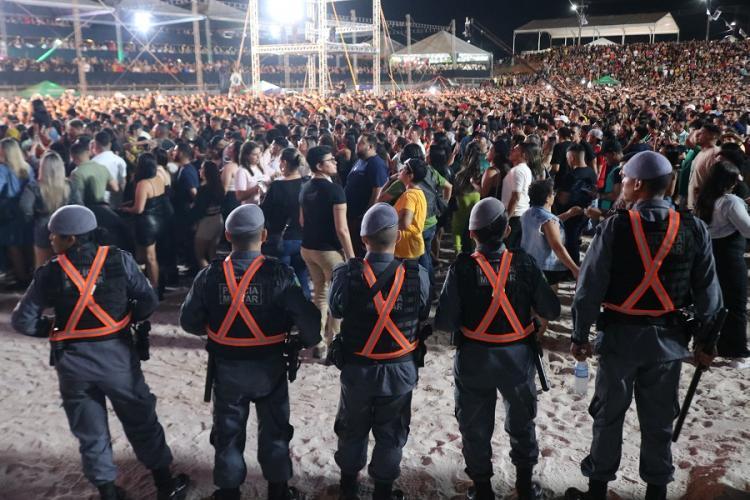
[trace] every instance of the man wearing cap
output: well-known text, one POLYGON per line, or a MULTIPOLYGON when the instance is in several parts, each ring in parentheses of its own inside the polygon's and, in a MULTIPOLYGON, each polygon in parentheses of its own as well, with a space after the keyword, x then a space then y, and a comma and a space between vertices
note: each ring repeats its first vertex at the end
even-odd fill
POLYGON ((493 472, 491 439, 494 431, 496 395, 498 389, 503 397, 506 412, 505 429, 510 436, 511 460, 516 468, 516 489, 520 500, 537 498, 538 492, 532 485, 532 473, 539 454, 535 433, 536 397, 534 353, 529 343, 530 336, 536 334, 533 319, 535 315, 551 321, 560 315, 560 303, 531 257, 521 250, 507 250, 503 242, 508 233, 508 220, 504 205, 496 198, 486 198, 473 207, 469 222, 470 235, 477 244, 477 251, 472 255, 460 254, 449 270, 440 298, 435 320, 435 329, 453 334, 453 344, 458 347, 454 362, 456 416, 462 437, 466 471, 474 483, 466 498, 480 500, 495 498, 491 484, 493 472))
POLYGON ((49 337, 52 349, 51 362, 57 370, 62 401, 72 432, 79 439, 84 476, 99 489, 101 499, 112 500, 124 498, 124 491, 115 485, 117 471, 113 462, 105 398, 109 400, 125 431, 138 459, 152 472, 159 500, 185 498, 189 481, 186 475, 171 476, 172 456, 155 411, 156 399, 145 382, 130 333, 131 323, 147 320, 158 304, 156 295, 131 255, 115 247, 98 246, 95 240, 96 218, 89 208, 70 204, 55 211, 49 220, 50 241, 56 256, 36 271, 34 279, 12 313, 11 324, 18 331, 28 336, 49 337), (45 308, 54 308, 54 318, 41 316, 45 308))
POLYGON ((352 500, 359 498, 358 473, 366 465, 369 434, 372 429, 375 444, 368 471, 375 484, 373 498, 377 500, 402 498, 402 492, 393 489, 393 482, 399 477, 402 449, 408 439, 412 391, 418 380, 416 358, 422 347, 423 338, 418 338, 419 321, 429 314, 429 275, 415 260, 399 260, 394 258, 395 247, 399 238, 398 215, 393 207, 386 203, 376 203, 364 214, 360 232, 367 251, 364 259, 351 259, 334 270, 329 300, 331 315, 343 319, 340 334, 334 339, 330 360, 338 353, 336 364, 341 370, 341 397, 334 428, 339 440, 335 459, 341 470, 341 499, 352 500))
MULTIPOLYGON (((606 499, 607 483, 615 479, 621 456, 623 422, 634 392, 641 431, 640 475, 647 484, 646 498, 650 500, 666 499, 667 485, 673 478, 671 447, 672 424, 678 409, 678 386, 682 359, 689 355, 687 348, 689 337, 680 319, 680 311, 693 304, 696 316, 704 325, 710 324, 722 306, 721 292, 717 281, 709 233, 703 222, 689 214, 673 211, 663 197, 672 177, 672 166, 665 156, 648 151, 635 154, 623 167, 622 195, 632 209, 619 211, 600 225, 582 264, 573 306, 574 328, 570 353, 581 362, 593 353, 588 337, 591 325, 596 323, 598 335, 594 346, 599 359, 594 397, 588 410, 594 419, 591 451, 581 464, 583 475, 589 478, 589 490, 585 493, 572 488, 565 494, 568 499, 606 499)), ((696 333, 696 359, 702 364, 709 365, 712 357, 702 354, 705 331, 696 333)))
POLYGON ((264 477, 268 482, 268 500, 297 499, 298 492, 286 484, 292 476, 292 465, 289 453, 289 445, 294 429, 289 423, 290 410, 285 356, 285 342, 294 342, 304 348, 316 345, 320 340, 320 313, 314 305, 306 300, 292 268, 271 257, 264 257, 259 250, 266 237, 265 222, 262 210, 256 205, 244 205, 232 210, 225 224, 227 240, 232 244, 232 253, 223 261, 215 261, 198 273, 180 311, 180 324, 186 332, 196 335, 208 335, 207 351, 214 375, 213 422, 211 442, 215 449, 214 482, 218 488, 211 498, 218 500, 240 500, 240 487, 246 478, 246 466, 243 456, 250 402, 254 402, 258 419, 258 458, 264 477), (289 334, 294 324, 300 332, 291 338, 289 334))

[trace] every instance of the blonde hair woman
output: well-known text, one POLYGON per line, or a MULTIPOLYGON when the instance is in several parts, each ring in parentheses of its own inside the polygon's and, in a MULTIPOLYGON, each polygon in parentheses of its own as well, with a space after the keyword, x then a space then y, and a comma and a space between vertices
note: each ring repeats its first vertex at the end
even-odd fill
POLYGON ((31 168, 25 160, 18 142, 11 138, 5 138, 0 143, 0 247, 5 247, 18 287, 25 287, 29 280, 29 266, 26 258, 30 253, 28 248, 31 244, 32 238, 31 226, 20 216, 19 203, 20 196, 27 184, 33 181, 30 174, 31 168))
POLYGON ((25 217, 25 221, 33 221, 33 235, 35 264, 37 268, 44 264, 53 254, 49 240, 49 232, 47 228, 47 224, 52 213, 59 208, 65 205, 80 203, 79 197, 65 175, 65 165, 60 155, 49 150, 41 159, 36 183, 28 183, 21 196, 19 204, 21 212, 25 217))

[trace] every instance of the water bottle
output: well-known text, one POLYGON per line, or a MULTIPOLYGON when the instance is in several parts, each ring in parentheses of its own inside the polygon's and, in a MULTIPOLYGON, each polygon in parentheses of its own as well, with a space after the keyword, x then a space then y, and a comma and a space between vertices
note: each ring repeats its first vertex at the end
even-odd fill
POLYGON ((576 394, 583 396, 587 394, 587 390, 589 378, 589 367, 587 361, 576 361, 574 369, 574 390, 576 394))

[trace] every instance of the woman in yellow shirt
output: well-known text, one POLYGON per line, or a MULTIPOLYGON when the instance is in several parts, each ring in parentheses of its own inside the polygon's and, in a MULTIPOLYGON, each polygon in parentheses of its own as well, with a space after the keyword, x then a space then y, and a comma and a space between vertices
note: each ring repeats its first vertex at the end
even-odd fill
POLYGON ((425 195, 417 185, 425 178, 428 168, 425 162, 418 158, 412 158, 405 163, 399 171, 398 177, 406 188, 405 192, 399 197, 394 206, 399 216, 399 230, 400 240, 396 243, 395 256, 404 259, 417 259, 426 251, 422 234, 427 213, 427 204, 425 195))

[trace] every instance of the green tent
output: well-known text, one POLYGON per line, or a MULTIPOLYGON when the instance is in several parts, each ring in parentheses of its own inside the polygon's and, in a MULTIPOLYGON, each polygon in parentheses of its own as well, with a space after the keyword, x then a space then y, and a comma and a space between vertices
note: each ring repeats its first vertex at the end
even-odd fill
POLYGON ((21 91, 20 95, 25 98, 31 98, 36 95, 47 96, 57 98, 61 96, 65 93, 66 89, 52 82, 46 80, 31 86, 21 91))
POLYGON ((605 85, 616 86, 621 84, 620 81, 616 80, 616 79, 609 75, 607 75, 600 78, 594 82, 595 84, 600 85, 605 85))

